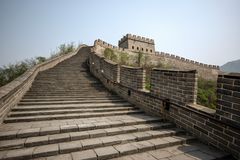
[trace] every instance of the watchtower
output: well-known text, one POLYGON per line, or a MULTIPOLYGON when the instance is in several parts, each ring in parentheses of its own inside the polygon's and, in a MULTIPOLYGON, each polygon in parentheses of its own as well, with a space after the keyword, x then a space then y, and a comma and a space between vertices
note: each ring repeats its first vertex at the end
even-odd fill
POLYGON ((120 39, 118 44, 119 46, 119 47, 128 49, 132 51, 139 52, 141 52, 153 54, 155 53, 155 47, 154 40, 152 39, 147 38, 134 35, 128 34, 126 35, 122 38, 121 37, 121 41, 120 39))

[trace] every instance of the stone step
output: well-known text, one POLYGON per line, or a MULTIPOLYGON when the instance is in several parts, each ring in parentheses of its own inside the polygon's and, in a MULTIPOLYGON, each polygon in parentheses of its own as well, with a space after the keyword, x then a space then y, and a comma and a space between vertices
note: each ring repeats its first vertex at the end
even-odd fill
POLYGON ((115 97, 119 97, 118 95, 114 94, 104 94, 100 95, 102 94, 98 95, 74 95, 76 96, 72 95, 49 95, 51 96, 43 95, 27 95, 25 94, 23 98, 23 99, 27 98, 26 99, 30 98, 28 99, 46 99, 44 98, 49 99, 64 98, 84 98, 82 99, 87 98, 108 98, 115 97))
POLYGON ((106 107, 104 108, 113 107, 124 107, 122 106, 128 107, 133 106, 133 105, 127 102, 118 102, 120 103, 115 102, 113 103, 101 103, 95 104, 91 103, 85 104, 74 104, 56 105, 37 105, 39 106, 34 105, 18 106, 13 107, 12 110, 15 111, 32 111, 49 110, 47 109, 55 110, 72 109, 77 109, 81 108, 82 109, 95 108, 106 107))
POLYGON ((157 138, 153 138, 149 140, 144 140, 136 141, 133 135, 129 134, 129 136, 116 137, 103 139, 95 138, 70 142, 61 143, 45 145, 20 149, 16 149, 5 151, 0 152, 1 156, 3 160, 10 159, 28 159, 42 157, 51 156, 60 154, 73 152, 78 154, 77 156, 83 158, 87 156, 90 158, 94 153, 96 159, 103 156, 99 154, 102 153, 104 149, 108 155, 104 158, 111 158, 116 157, 108 154, 112 154, 112 150, 116 151, 115 154, 116 156, 137 153, 144 147, 146 151, 147 150, 152 150, 171 146, 188 143, 194 141, 196 138, 189 136, 176 136, 157 138), (89 149, 93 149, 97 152, 92 151, 94 152, 91 154, 85 152, 91 150, 89 149), (85 156, 80 154, 85 153, 85 156), (76 151, 80 151, 78 153, 76 151), (145 144, 146 146, 142 145, 145 144))
MULTIPOLYGON (((138 148, 139 153, 122 156, 120 154, 118 158, 114 158, 111 160, 235 160, 230 157, 230 155, 224 152, 215 149, 211 147, 198 142, 187 144, 186 144, 170 146, 154 150, 150 150, 144 149, 144 143, 142 148, 138 148), (142 149, 142 154, 141 152, 142 149)), ((56 159, 60 159, 62 157, 70 157, 77 158, 79 154, 76 152, 77 153, 59 155, 60 156, 55 156, 56 159)), ((97 151, 95 150, 96 155, 98 159, 104 158, 103 155, 113 155, 109 153, 104 149, 100 149, 102 150, 101 154, 97 154, 97 151)), ((54 157, 52 156, 45 159, 43 160, 49 160, 54 157)), ((134 142, 133 145, 135 144, 134 142)))
POLYGON ((70 97, 64 98, 58 98, 58 97, 53 99, 45 98, 40 98, 42 99, 37 98, 33 99, 32 97, 32 99, 28 98, 23 98, 19 101, 22 102, 35 102, 50 101, 62 101, 77 100, 113 100, 120 99, 120 97, 90 97, 74 98, 70 97))
POLYGON ((33 102, 20 102, 19 101, 18 106, 27 105, 45 105, 60 104, 76 104, 91 103, 101 103, 116 102, 120 103, 123 102, 127 102, 124 100, 120 99, 106 100, 108 99, 103 100, 105 99, 101 100, 83 100, 67 101, 49 101, 33 102))
MULTIPOLYGON (((138 118, 130 119, 126 117, 122 120, 116 119, 116 116, 113 117, 109 116, 108 120, 104 119, 97 118, 79 119, 74 123, 66 124, 58 124, 54 123, 51 125, 39 127, 32 127, 31 124, 28 128, 24 128, 12 130, 3 132, 2 130, 0 133, 0 140, 4 140, 11 139, 31 137, 37 136, 50 135, 54 134, 71 132, 78 131, 84 131, 96 129, 106 129, 114 127, 120 127, 124 126, 135 125, 135 127, 142 131, 148 129, 149 127, 150 126, 144 124, 155 123, 157 122, 160 123, 164 120, 158 117, 143 116, 143 114, 137 114, 139 115, 134 115, 134 117, 140 117, 138 118)), ((165 124, 165 126, 173 127, 173 124, 167 123, 165 122, 163 125, 165 124)), ((42 121, 43 124, 49 122, 47 121, 42 121)), ((24 126, 26 124, 20 124, 20 125, 24 126)))
POLYGON ((51 110, 51 108, 47 109, 49 110, 33 111, 11 111, 8 115, 8 117, 23 117, 27 116, 44 115, 52 115, 61 114, 78 113, 89 113, 100 112, 117 111, 124 111, 135 110, 138 108, 132 107, 114 107, 110 108, 110 107, 105 108, 104 107, 102 108, 81 109, 73 109, 55 110, 51 110))
POLYGON ((5 118, 4 123, 24 122, 37 121, 53 120, 60 119, 58 120, 65 119, 71 119, 80 118, 97 117, 110 116, 117 115, 134 114, 143 113, 143 111, 139 110, 135 110, 131 111, 118 111, 94 113, 90 113, 72 114, 64 114, 54 115, 48 116, 50 115, 44 116, 37 116, 19 117, 9 117, 5 118))
POLYGON ((92 95, 97 96, 108 95, 112 95, 111 93, 104 91, 105 92, 101 91, 102 92, 96 91, 97 93, 92 92, 78 93, 79 94, 75 93, 66 93, 68 92, 64 93, 57 93, 59 94, 53 93, 37 93, 39 94, 35 93, 35 94, 27 92, 25 95, 28 96, 85 96, 83 95, 90 96, 94 96, 92 95))
POLYGON ((174 125, 166 123, 164 124, 150 124, 152 123, 145 125, 147 127, 143 128, 142 129, 141 125, 136 125, 130 126, 116 127, 112 128, 98 129, 86 131, 81 131, 55 134, 42 136, 29 137, 25 138, 21 138, 13 140, 6 140, 0 141, 0 151, 5 150, 20 148, 37 146, 49 144, 53 144, 62 142, 66 142, 79 140, 95 138, 99 138, 116 137, 128 137, 130 132, 134 137, 133 141, 134 140, 147 140, 147 139, 163 137, 182 134, 185 132, 181 129, 171 128, 174 125), (138 129, 139 126, 141 127, 139 131, 138 129))
POLYGON ((54 94, 58 95, 61 94, 59 95, 64 94, 62 95, 67 94, 81 94, 79 95, 86 93, 103 92, 103 93, 106 92, 107 94, 107 90, 105 89, 94 89, 96 88, 89 89, 91 88, 84 90, 86 89, 80 90, 82 89, 76 90, 66 89, 66 91, 59 91, 58 89, 50 88, 49 89, 45 89, 49 91, 47 93, 43 91, 45 90, 32 90, 31 90, 27 93, 30 94, 34 94, 32 95, 38 94, 36 95, 40 94, 54 94))

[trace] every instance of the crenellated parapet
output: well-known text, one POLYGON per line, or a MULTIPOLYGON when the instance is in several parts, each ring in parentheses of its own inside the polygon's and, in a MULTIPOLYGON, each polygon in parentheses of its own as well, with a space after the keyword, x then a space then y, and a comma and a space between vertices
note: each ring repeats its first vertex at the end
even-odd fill
MULTIPOLYGON (((220 67, 216 65, 212 65, 206 64, 192 60, 172 54, 163 52, 156 51, 155 54, 158 57, 160 57, 172 60, 173 61, 178 61, 178 62, 187 64, 192 65, 203 68, 209 69, 220 70, 220 67)), ((98 45, 104 48, 109 48, 119 52, 127 51, 131 51, 131 50, 124 48, 120 48, 122 47, 115 46, 104 41, 99 39, 98 39, 94 41, 94 45, 98 45)), ((129 34, 128 34, 126 35, 131 35, 129 34)))
POLYGON ((99 39, 98 39, 94 41, 94 46, 98 45, 104 48, 109 48, 114 50, 117 51, 121 52, 127 50, 126 48, 123 48, 115 46, 104 41, 99 39))
POLYGON ((119 44, 120 44, 128 40, 132 40, 141 42, 150 44, 154 45, 154 40, 152 39, 143 37, 130 34, 126 34, 128 35, 122 36, 124 37, 119 40, 119 44))
POLYGON ((206 68, 214 69, 219 70, 220 68, 219 66, 215 65, 210 65, 202 63, 192 60, 181 57, 176 55, 163 52, 159 52, 157 51, 156 50, 155 55, 160 57, 167 58, 179 61, 183 61, 182 62, 191 64, 206 68))

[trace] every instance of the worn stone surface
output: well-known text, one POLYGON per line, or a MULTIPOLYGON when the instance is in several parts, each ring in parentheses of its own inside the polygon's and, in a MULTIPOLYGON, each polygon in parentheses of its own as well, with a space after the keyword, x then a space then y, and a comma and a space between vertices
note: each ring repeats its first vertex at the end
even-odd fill
POLYGON ((114 146, 115 149, 120 152, 121 155, 129 154, 138 152, 137 146, 136 148, 134 145, 127 143, 128 144, 123 144, 114 146))
POLYGON ((114 147, 110 146, 108 147, 94 149, 94 150, 96 153, 98 157, 98 159, 107 159, 111 158, 116 157, 120 154, 119 153, 114 147))
POLYGON ((46 160, 72 160, 72 158, 71 154, 65 154, 56 156, 47 157, 46 160))
POLYGON ((95 152, 93 151, 95 150, 88 150, 84 151, 78 152, 73 152, 72 155, 73 160, 97 160, 97 156, 95 152))
POLYGON ((80 141, 74 141, 70 142, 60 143, 59 146, 60 153, 67 153, 81 150, 82 146, 80 141))
POLYGON ((36 146, 37 145, 41 145, 48 144, 48 136, 40 136, 36 137, 30 137, 26 139, 25 145, 28 147, 36 146))
POLYGON ((46 156, 57 155, 59 150, 58 144, 50 144, 52 145, 40 146, 35 148, 33 153, 33 157, 39 157, 46 156))

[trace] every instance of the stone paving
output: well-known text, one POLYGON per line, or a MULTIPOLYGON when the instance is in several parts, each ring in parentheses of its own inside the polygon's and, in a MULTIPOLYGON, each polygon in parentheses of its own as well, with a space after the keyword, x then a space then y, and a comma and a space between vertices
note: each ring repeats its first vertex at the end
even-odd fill
POLYGON ((93 160, 98 159, 147 160, 191 160, 202 159, 207 160, 221 158, 229 155, 201 143, 194 137, 188 134, 183 130, 178 128, 172 123, 165 120, 160 117, 154 117, 146 114, 142 111, 113 93, 108 92, 98 80, 91 76, 85 63, 87 52, 89 52, 89 47, 85 47, 80 50, 78 54, 71 58, 46 71, 39 73, 30 89, 16 106, 14 106, 0 127, 0 159, 24 159, 59 160, 93 160))

